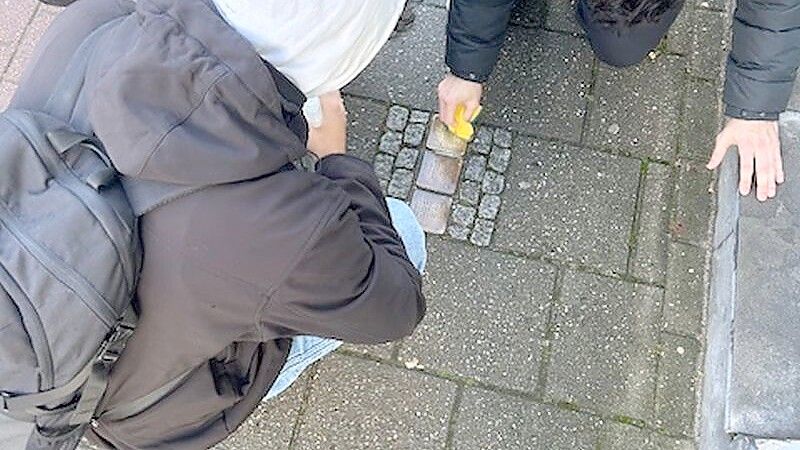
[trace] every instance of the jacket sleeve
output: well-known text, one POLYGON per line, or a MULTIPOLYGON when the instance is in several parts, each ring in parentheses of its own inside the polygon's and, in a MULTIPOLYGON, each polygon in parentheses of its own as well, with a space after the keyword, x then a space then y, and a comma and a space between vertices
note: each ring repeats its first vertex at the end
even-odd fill
POLYGON ((498 59, 500 50, 505 38, 515 0, 452 0, 448 18, 447 35, 446 63, 454 75, 464 79, 479 82, 485 82, 491 74, 498 59))
POLYGON ((335 338, 354 343, 383 343, 410 335, 424 315, 426 306, 421 287, 421 275, 409 260, 401 239, 392 225, 388 210, 377 179, 370 165, 354 157, 344 155, 328 156, 319 162, 318 172, 333 181, 341 190, 344 201, 335 206, 330 218, 288 277, 278 288, 264 313, 270 315, 261 319, 262 324, 269 323, 277 324, 283 329, 271 330, 273 335, 313 335, 335 338))
POLYGON ((743 110, 747 113, 762 113, 773 114, 783 112, 788 104, 800 59, 800 0, 738 0, 733 26, 733 44, 727 65, 724 98, 726 105, 726 114, 737 116, 734 111, 743 110))

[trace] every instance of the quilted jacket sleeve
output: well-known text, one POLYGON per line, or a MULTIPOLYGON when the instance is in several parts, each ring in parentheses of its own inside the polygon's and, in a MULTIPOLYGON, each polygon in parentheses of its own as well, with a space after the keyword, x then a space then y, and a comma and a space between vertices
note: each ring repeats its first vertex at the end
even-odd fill
POLYGON ((452 73, 457 76, 464 79, 479 82, 485 82, 491 74, 497 61, 505 37, 515 0, 452 0, 448 18, 446 62, 452 73))
POLYGON ((743 110, 758 117, 758 113, 776 114, 784 111, 788 104, 800 59, 800 0, 738 0, 733 26, 733 45, 727 65, 726 81, 724 97, 727 114, 737 117, 736 110, 743 110))

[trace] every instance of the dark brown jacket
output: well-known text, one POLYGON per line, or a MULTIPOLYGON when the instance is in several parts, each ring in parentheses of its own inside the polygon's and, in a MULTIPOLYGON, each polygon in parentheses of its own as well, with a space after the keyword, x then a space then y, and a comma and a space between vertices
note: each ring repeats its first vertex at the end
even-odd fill
POLYGON ((303 96, 287 81, 269 70, 249 44, 222 20, 207 0, 82 0, 65 10, 42 39, 12 106, 39 109, 77 47, 90 31, 114 20, 90 60, 87 77, 72 118, 77 127, 98 134, 118 169, 128 177, 185 185, 217 185, 167 205, 143 217, 142 226, 145 260, 139 291, 140 325, 115 370, 102 409, 108 409, 146 395, 194 367, 191 377, 160 402, 133 417, 115 421, 100 419, 93 436, 119 448, 199 449, 216 444, 241 423, 268 391, 286 359, 292 335, 311 334, 360 343, 380 343, 409 335, 426 311, 419 277, 393 228, 375 175, 369 165, 349 155, 323 158, 316 173, 292 170, 289 163, 306 153, 304 121, 298 117, 303 96))

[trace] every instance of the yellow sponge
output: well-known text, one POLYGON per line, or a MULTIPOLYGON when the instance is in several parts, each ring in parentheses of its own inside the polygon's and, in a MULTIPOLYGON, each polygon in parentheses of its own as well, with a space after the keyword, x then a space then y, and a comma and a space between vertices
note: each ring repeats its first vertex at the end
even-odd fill
POLYGON ((472 122, 477 118, 483 108, 479 105, 475 110, 471 118, 468 119, 464 117, 465 109, 465 105, 461 104, 456 107, 455 116, 455 122, 454 126, 448 126, 451 133, 466 141, 471 141, 474 134, 474 128, 471 122, 472 122))

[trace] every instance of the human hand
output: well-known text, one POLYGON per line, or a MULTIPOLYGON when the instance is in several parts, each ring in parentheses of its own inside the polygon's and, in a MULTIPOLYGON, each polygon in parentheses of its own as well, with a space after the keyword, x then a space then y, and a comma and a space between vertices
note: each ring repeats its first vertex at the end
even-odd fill
POLYGON ((759 201, 764 201, 776 195, 777 185, 784 182, 784 175, 780 141, 778 121, 747 120, 731 118, 716 139, 716 145, 709 162, 707 168, 712 170, 719 166, 730 147, 734 145, 738 147, 740 163, 740 175, 739 190, 741 195, 748 195, 751 189, 754 171, 756 178, 756 196, 759 201))
POLYGON ((469 121, 473 116, 480 104, 483 88, 482 84, 476 82, 465 80, 456 76, 448 73, 438 86, 439 119, 450 127, 455 126, 455 112, 457 107, 461 104, 465 106, 464 115, 465 120, 469 121))
POLYGON ((322 123, 318 128, 310 127, 307 146, 309 150, 313 153, 320 159, 333 154, 344 154, 346 150, 347 118, 347 114, 343 100, 339 91, 335 91, 324 94, 319 97, 322 113, 322 123))

